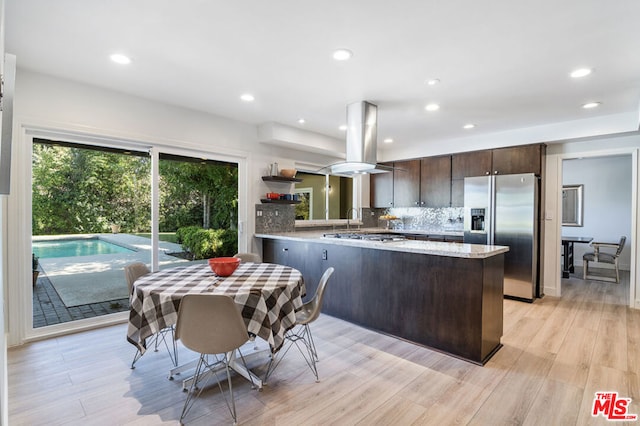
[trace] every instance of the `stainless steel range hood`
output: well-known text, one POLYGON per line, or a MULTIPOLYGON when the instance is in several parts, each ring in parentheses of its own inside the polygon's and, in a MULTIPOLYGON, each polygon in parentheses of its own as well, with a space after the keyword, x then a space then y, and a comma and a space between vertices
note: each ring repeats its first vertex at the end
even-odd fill
POLYGON ((380 173, 389 172, 393 168, 377 164, 377 106, 367 101, 362 101, 347 105, 346 161, 331 165, 331 174, 346 175, 380 173))

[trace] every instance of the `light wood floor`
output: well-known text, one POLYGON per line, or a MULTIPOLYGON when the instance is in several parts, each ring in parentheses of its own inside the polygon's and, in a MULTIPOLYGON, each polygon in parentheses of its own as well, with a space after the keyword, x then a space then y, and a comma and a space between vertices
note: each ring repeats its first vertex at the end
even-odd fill
MULTIPOLYGON (((632 397, 630 413, 640 413, 640 310, 628 310, 628 272, 625 285, 575 279, 563 280, 563 298, 546 297, 532 304, 505 300, 503 346, 489 363, 481 367, 323 315, 312 327, 321 358, 319 365, 321 382, 317 383, 297 352, 290 352, 261 393, 251 389, 249 383, 239 377, 234 380, 240 425, 290 425, 323 424, 355 425, 454 424, 489 425, 579 425, 608 423, 601 417, 593 419, 590 415, 595 391, 617 391, 621 397, 632 397)), ((41 425, 71 424, 94 425, 140 425, 177 424, 185 395, 178 380, 168 381, 165 376, 170 363, 166 352, 149 352, 139 361, 135 370, 127 368, 135 351, 125 338, 125 324, 29 344, 9 351, 9 418, 12 425, 41 425)), ((186 420, 189 425, 231 424, 231 418, 216 389, 210 387, 196 403, 186 420)), ((184 349, 181 354, 183 361, 192 357, 184 349)))

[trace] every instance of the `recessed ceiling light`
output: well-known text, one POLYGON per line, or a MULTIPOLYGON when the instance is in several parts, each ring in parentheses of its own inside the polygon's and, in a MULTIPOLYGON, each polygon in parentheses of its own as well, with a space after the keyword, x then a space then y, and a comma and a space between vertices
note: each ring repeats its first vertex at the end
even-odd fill
POLYGON ((440 83, 440 80, 436 78, 432 79, 430 79, 426 81, 426 84, 430 86, 432 86, 436 85, 440 83))
POLYGON ((252 102, 256 99, 255 98, 252 94, 247 93, 242 95, 241 94, 240 99, 243 101, 248 102, 252 102))
POLYGON ((304 118, 300 118, 299 120, 298 118, 298 123, 300 124, 304 124, 306 122, 304 118))
POLYGON ((439 110, 440 106, 439 105, 435 103, 431 103, 431 104, 426 105, 425 109, 431 112, 439 110))
POLYGON ((471 123, 468 123, 463 126, 464 129, 471 129, 475 128, 475 125, 471 123))
POLYGON ((586 109, 590 109, 595 108, 601 105, 601 102, 590 102, 582 105, 582 107, 586 109))
POLYGON ((131 59, 127 56, 122 54, 114 54, 110 55, 110 58, 113 62, 124 65, 129 64, 131 63, 131 59))
POLYGON ((342 49, 338 49, 333 52, 333 58, 336 60, 340 61, 344 61, 349 59, 353 56, 353 52, 347 49, 341 48, 342 49))
POLYGON ((348 125, 340 125, 339 128, 339 130, 344 131, 346 131, 348 127, 346 126, 348 125))
POLYGON ((587 76, 591 74, 592 73, 592 69, 588 68, 582 68, 574 70, 569 74, 573 78, 579 78, 587 76))
POLYGON ((382 141, 385 143, 390 144, 388 143, 393 143, 394 140, 391 138, 386 138, 382 141))

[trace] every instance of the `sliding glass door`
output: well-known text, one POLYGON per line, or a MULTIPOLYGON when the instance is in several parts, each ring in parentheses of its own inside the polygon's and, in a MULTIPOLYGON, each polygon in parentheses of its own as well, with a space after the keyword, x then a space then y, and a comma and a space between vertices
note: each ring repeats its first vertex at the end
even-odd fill
POLYGON ((124 266, 133 262, 143 262, 151 271, 154 256, 160 269, 203 261, 209 257, 234 255, 237 251, 238 195, 238 163, 161 153, 152 155, 148 152, 39 139, 34 139, 32 163, 32 209, 33 329, 125 311, 129 308, 128 288, 124 276, 124 266), (154 182, 157 182, 157 217, 154 230, 152 219, 154 182), (153 253, 154 237, 158 239, 157 252, 153 253))

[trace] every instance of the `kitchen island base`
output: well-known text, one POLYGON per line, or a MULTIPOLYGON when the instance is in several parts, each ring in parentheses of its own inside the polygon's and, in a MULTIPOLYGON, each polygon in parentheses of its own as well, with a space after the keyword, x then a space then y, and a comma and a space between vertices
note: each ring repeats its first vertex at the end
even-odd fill
POLYGON ((433 255, 327 243, 322 240, 301 241, 263 237, 263 257, 266 262, 279 263, 294 267, 303 273, 308 294, 312 295, 323 271, 331 265, 336 269, 327 287, 322 312, 374 330, 425 346, 480 365, 486 363, 501 346, 500 340, 503 332, 503 293, 504 253, 481 258, 433 255))

